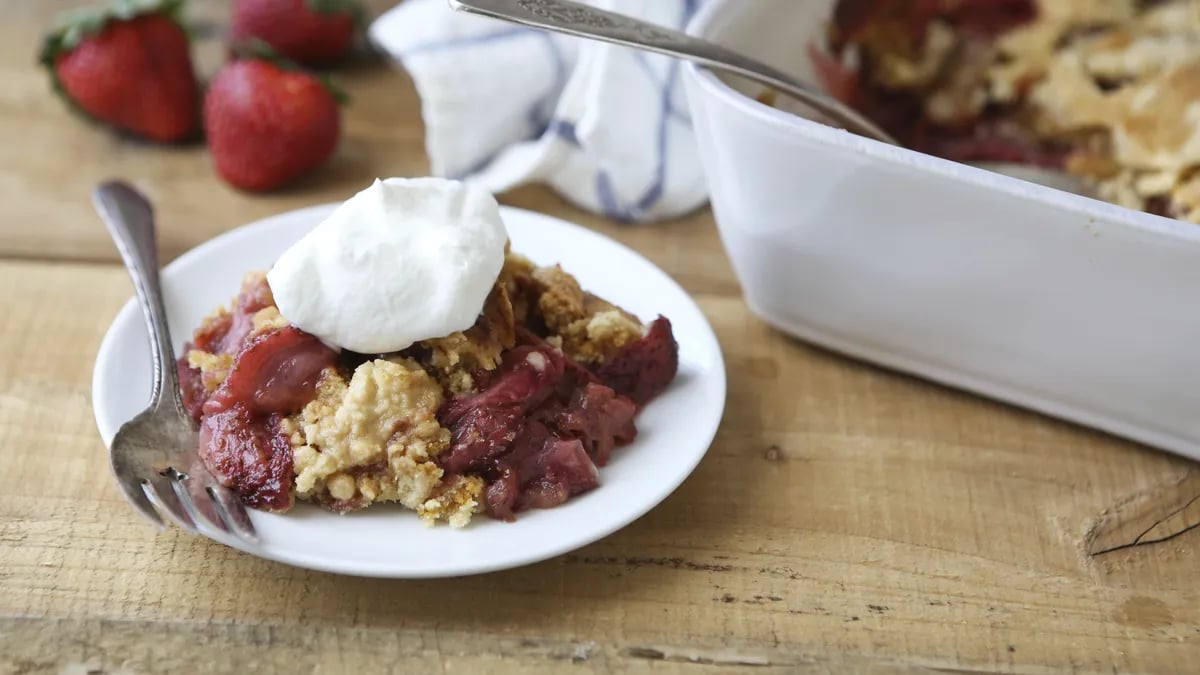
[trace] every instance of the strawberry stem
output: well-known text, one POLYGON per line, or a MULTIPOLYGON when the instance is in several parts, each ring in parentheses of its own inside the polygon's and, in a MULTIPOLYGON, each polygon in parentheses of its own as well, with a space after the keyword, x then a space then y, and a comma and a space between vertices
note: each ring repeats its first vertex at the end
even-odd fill
POLYGON ((282 70, 307 74, 315 79, 328 90, 339 105, 347 105, 350 101, 348 94, 327 74, 314 72, 289 59, 282 56, 265 42, 256 38, 233 45, 231 50, 235 59, 261 60, 268 62, 282 70))
POLYGON ((38 56, 38 62, 49 70, 52 89, 76 112, 84 117, 91 118, 67 93, 58 76, 55 66, 59 56, 74 49, 85 39, 102 31, 112 21, 127 21, 146 14, 162 14, 183 27, 181 18, 185 0, 114 0, 106 6, 100 7, 81 8, 60 13, 56 20, 54 29, 44 37, 38 56))
POLYGON ((366 24, 366 17, 362 4, 357 0, 305 0, 309 9, 318 14, 335 14, 342 13, 349 14, 358 28, 366 24))
POLYGON ((75 48, 82 40, 103 30, 112 21, 126 21, 147 14, 162 14, 179 23, 185 0, 114 0, 106 6, 75 9, 61 13, 56 21, 56 27, 44 40, 39 55, 39 62, 50 67, 60 54, 75 48))

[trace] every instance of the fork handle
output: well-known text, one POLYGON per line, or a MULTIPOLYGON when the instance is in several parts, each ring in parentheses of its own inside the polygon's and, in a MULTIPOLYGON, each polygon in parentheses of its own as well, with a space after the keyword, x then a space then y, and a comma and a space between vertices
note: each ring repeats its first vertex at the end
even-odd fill
POLYGON ((121 181, 108 181, 98 186, 93 192, 93 203, 105 224, 129 272, 148 332, 152 349, 153 387, 149 406, 157 411, 166 401, 182 414, 184 410, 180 396, 179 384, 160 281, 153 210, 147 199, 133 187, 121 181))

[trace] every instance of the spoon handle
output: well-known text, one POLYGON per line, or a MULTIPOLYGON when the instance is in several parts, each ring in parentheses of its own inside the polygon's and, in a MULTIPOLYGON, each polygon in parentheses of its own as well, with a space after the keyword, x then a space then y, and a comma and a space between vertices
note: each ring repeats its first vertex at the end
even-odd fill
POLYGON ((598 9, 567 0, 448 0, 454 9, 528 26, 635 48, 693 61, 714 68, 737 74, 792 96, 817 111, 835 120, 848 130, 890 144, 897 144, 888 134, 862 115, 820 90, 768 65, 710 42, 625 15, 598 9))
POLYGON ((138 301, 143 313, 152 349, 153 386, 150 407, 157 410, 164 401, 164 392, 171 398, 165 399, 182 411, 178 379, 159 276, 153 212, 151 205, 138 191, 124 182, 108 181, 96 187, 92 196, 94 206, 105 223, 132 280, 138 301))

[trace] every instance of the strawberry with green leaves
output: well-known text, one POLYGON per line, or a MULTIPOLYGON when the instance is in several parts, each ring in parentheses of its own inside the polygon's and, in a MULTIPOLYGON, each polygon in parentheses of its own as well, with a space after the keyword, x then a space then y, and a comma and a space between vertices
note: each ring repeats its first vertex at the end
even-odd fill
POLYGON ((249 191, 266 191, 283 185, 324 164, 334 152, 340 135, 339 95, 327 82, 273 58, 252 57, 234 61, 224 67, 211 82, 204 103, 204 116, 209 151, 218 174, 234 187, 249 191))
POLYGON ((188 37, 178 20, 182 0, 118 0, 105 9, 76 12, 66 17, 60 28, 45 38, 39 59, 50 71, 54 85, 74 106, 93 118, 125 132, 162 143, 181 141, 196 135, 200 126, 200 93, 193 68, 188 37))
POLYGON ((282 57, 310 66, 325 66, 340 60, 353 45, 361 17, 361 8, 355 0, 234 0, 231 36, 235 46, 254 41, 264 42, 282 57))

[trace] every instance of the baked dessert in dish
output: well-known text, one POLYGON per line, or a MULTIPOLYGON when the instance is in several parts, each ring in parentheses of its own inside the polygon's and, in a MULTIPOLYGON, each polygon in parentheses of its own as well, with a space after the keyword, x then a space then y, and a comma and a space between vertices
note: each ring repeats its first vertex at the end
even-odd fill
MULTIPOLYGON (((525 509, 553 507, 595 487, 614 449, 634 441, 636 412, 668 386, 678 369, 678 349, 669 321, 661 316, 647 326, 628 312, 583 290, 577 280, 559 266, 540 267, 504 246, 500 266, 472 325, 382 353, 364 353, 334 346, 293 324, 282 312, 267 274, 249 273, 231 306, 216 310, 194 333, 177 364, 184 404, 199 425, 200 456, 212 473, 254 508, 285 512, 299 499, 342 513, 392 501, 417 512, 422 519, 462 527, 478 512, 506 521, 525 509)), ((440 185, 461 203, 463 187, 440 185)), ((398 182, 395 190, 421 191, 398 182)), ((297 287, 280 276, 280 288, 297 287)))
POLYGON ((1123 206, 1200 223, 1200 1, 1180 0, 841 0, 836 7, 826 43, 810 50, 816 72, 829 92, 867 115, 907 147, 956 161, 1009 161, 1061 168, 1086 179, 1100 197, 1123 206))

